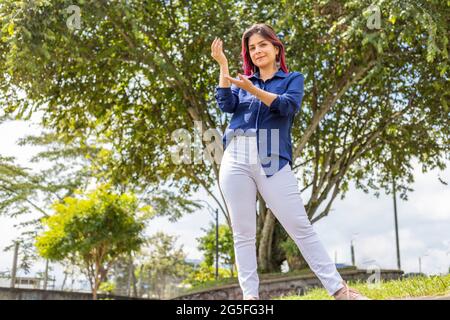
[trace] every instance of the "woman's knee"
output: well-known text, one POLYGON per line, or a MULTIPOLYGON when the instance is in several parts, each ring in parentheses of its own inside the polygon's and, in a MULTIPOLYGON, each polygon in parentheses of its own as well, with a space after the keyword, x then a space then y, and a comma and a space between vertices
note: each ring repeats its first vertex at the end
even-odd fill
POLYGON ((253 232, 249 230, 247 230, 243 232, 237 232, 233 233, 233 238, 234 244, 235 246, 244 245, 255 245, 256 243, 256 232, 253 232))

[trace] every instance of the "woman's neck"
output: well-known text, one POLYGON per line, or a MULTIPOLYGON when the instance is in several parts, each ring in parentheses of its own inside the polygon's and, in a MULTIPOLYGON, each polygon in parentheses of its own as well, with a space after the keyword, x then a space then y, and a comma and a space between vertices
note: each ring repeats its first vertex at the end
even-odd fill
POLYGON ((271 78, 278 70, 277 69, 275 66, 271 66, 264 68, 260 68, 259 71, 260 75, 259 73, 260 78, 264 81, 271 78))

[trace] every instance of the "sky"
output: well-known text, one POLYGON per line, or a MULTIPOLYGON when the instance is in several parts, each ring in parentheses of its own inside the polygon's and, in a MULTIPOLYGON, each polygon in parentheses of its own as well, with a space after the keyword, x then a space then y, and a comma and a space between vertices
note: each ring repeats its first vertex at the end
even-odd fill
MULTIPOLYGON (((350 243, 353 238, 357 266, 364 269, 374 267, 385 269, 396 269, 397 265, 394 225, 393 200, 391 196, 381 194, 378 199, 371 193, 367 194, 351 186, 344 199, 336 198, 332 211, 328 216, 313 225, 332 259, 339 263, 351 264, 350 243)), ((450 163, 446 163, 448 167, 445 171, 434 170, 423 174, 419 165, 414 163, 415 182, 411 186, 415 190, 408 195, 408 201, 397 199, 401 263, 402 269, 406 272, 419 272, 419 257, 422 257, 422 272, 430 275, 447 273, 450 266, 450 187, 439 182, 438 177, 450 182, 450 163)), ((147 231, 148 236, 160 231, 178 237, 177 245, 182 246, 189 259, 202 259, 202 254, 197 248, 197 238, 205 234, 202 228, 207 228, 213 219, 208 210, 204 209, 184 217, 174 224, 163 218, 156 218, 151 222, 147 231)), ((41 128, 29 122, 13 121, 0 124, 0 156, 15 156, 19 164, 36 169, 40 168, 28 161, 39 149, 35 147, 24 147, 16 145, 17 139, 28 134, 38 134, 41 128)), ((10 270, 12 266, 12 253, 3 251, 20 232, 15 226, 19 221, 0 216, 0 272, 10 270)), ((61 267, 53 264, 53 273, 56 277, 56 286, 61 284, 63 276, 61 267)), ((192 198, 207 200, 214 208, 214 204, 203 190, 192 198)), ((44 262, 39 262, 32 269, 32 273, 44 270, 44 262)), ((306 194, 302 194, 303 203, 308 199, 306 194)), ((219 223, 224 223, 224 218, 220 216, 219 223)))

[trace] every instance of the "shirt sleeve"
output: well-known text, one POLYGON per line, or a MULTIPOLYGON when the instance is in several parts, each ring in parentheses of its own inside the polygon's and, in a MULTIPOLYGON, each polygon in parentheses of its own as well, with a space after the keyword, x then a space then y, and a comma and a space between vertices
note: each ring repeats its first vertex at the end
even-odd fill
POLYGON ((278 95, 276 99, 272 102, 268 109, 272 112, 277 113, 283 116, 293 115, 299 111, 303 97, 304 93, 304 77, 302 73, 297 73, 292 80, 291 80, 285 93, 278 95))
POLYGON ((232 87, 222 88, 218 86, 216 88, 216 92, 215 97, 218 105, 220 109, 224 112, 230 113, 234 113, 238 104, 239 104, 239 92, 240 88, 233 84, 230 86, 232 87))

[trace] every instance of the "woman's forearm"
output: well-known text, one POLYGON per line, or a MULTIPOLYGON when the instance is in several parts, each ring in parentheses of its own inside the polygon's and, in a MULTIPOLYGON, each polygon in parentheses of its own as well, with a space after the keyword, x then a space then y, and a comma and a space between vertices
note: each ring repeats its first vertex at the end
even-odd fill
POLYGON ((266 106, 270 107, 270 106, 275 99, 276 99, 278 95, 264 90, 259 88, 255 86, 253 86, 249 92, 249 93, 253 95, 258 99, 263 102, 266 106))
POLYGON ((220 67, 220 74, 219 83, 219 87, 224 88, 226 88, 231 87, 231 83, 227 78, 226 80, 225 76, 229 76, 229 71, 228 64, 221 64, 220 67))

